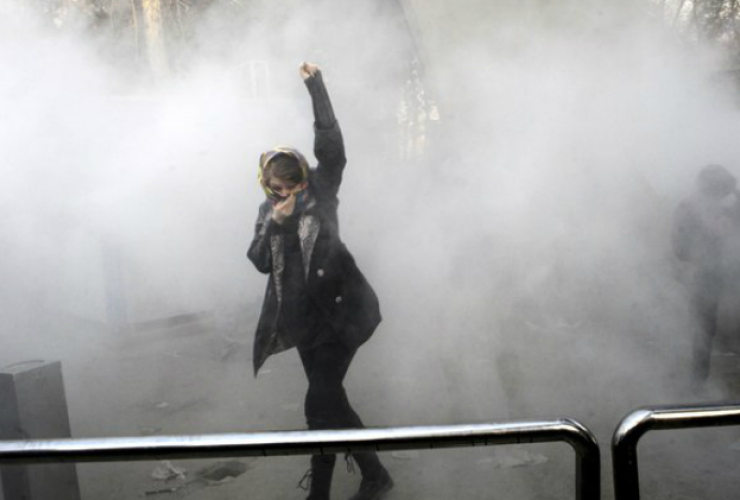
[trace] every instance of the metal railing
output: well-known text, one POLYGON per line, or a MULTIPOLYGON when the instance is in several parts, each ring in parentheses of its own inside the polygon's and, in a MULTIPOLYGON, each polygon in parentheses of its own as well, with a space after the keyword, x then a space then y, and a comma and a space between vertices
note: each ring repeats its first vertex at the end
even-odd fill
POLYGON ((183 436, 156 436, 138 437, 0 441, 0 464, 11 465, 57 462, 99 462, 227 457, 266 456, 348 453, 371 450, 380 451, 465 447, 546 442, 566 442, 574 449, 576 456, 575 490, 577 500, 598 500, 600 496, 600 462, 599 447, 592 433, 576 420, 566 419, 490 424, 403 427, 316 431, 293 431, 183 436))
POLYGON ((639 476, 637 454, 637 445, 640 438, 649 431, 655 430, 681 429, 720 426, 740 425, 740 405, 734 404, 694 405, 647 407, 636 409, 624 417, 615 431, 612 442, 613 473, 615 500, 639 500, 639 476))

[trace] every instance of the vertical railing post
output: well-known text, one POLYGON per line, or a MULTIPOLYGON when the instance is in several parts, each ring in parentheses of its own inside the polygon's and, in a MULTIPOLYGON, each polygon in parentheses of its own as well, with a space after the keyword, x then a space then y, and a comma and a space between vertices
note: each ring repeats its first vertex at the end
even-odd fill
POLYGON ((570 439, 566 439, 573 448, 575 452, 576 484, 576 500, 599 499, 601 494, 601 469, 600 450, 597 441, 591 432, 577 421, 566 419, 573 430, 569 435, 570 439))
POLYGON ((624 417, 615 431, 612 442, 613 473, 615 500, 639 500, 640 496, 637 446, 640 438, 650 430, 684 429, 734 425, 740 425, 740 406, 736 402, 726 404, 698 405, 665 406, 636 409, 624 417))

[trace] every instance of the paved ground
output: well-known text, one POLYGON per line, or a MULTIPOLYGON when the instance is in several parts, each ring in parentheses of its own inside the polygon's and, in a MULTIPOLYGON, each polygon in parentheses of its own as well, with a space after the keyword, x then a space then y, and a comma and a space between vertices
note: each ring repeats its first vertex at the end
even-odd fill
MULTIPOLYGON (((681 392, 682 374, 664 365, 652 374, 647 369, 659 354, 659 346, 645 342, 640 356, 631 356, 631 370, 617 370, 624 339, 606 335, 585 343, 573 342, 587 333, 587 325, 561 322, 544 336, 540 324, 513 321, 500 327, 517 332, 505 345, 485 342, 467 348, 466 356, 446 356, 442 345, 418 346, 413 357, 407 352, 388 357, 381 333, 360 351, 345 382, 351 399, 369 426, 484 422, 569 416, 581 421, 594 431, 602 449, 604 499, 612 498, 609 447, 612 432, 623 415, 640 405, 732 399, 738 392, 737 356, 726 351, 714 356, 713 386, 702 393, 681 392), (557 376, 538 365, 561 366, 557 376)), ((116 336, 91 328, 60 326, 65 341, 48 339, 62 360, 73 432, 76 437, 163 435, 303 429, 302 408, 305 383, 298 356, 293 351, 271 358, 257 380, 251 374, 249 342, 214 323, 116 336), (74 355, 84 349, 85 357, 74 355)), ((574 497, 574 453, 566 444, 518 445, 485 448, 386 453, 382 455, 397 484, 388 499, 558 499, 574 497)), ((307 467, 308 457, 241 458, 245 472, 230 480, 206 483, 195 480, 203 469, 219 464, 219 460, 173 461, 171 466, 184 472, 183 478, 166 481, 153 477, 167 464, 158 461, 77 465, 84 500, 111 500, 188 498, 205 500, 257 498, 290 500, 306 498, 297 485, 307 467)), ((735 498, 740 482, 736 467, 740 453, 740 430, 729 428, 649 434, 639 448, 643 497, 674 500, 735 498)), ((333 498, 349 498, 359 484, 359 475, 347 472, 344 461, 338 461, 333 498)), ((42 349, 25 346, 14 351, 28 356, 42 349)))
MULTIPOLYGON (((116 432, 121 435, 177 434, 221 432, 236 432, 303 428, 302 405, 305 383, 297 354, 289 352, 271 359, 257 380, 252 377, 247 345, 182 330, 151 335, 163 335, 160 346, 151 342, 143 353, 140 346, 133 346, 105 376, 128 381, 116 397, 101 388, 115 384, 100 384, 101 392, 93 398, 101 412, 115 408, 107 417, 79 416, 77 427, 83 427, 82 417, 89 428, 98 427, 97 435, 111 435, 102 431, 117 419, 116 432)), ((393 474, 397 485, 390 498, 450 498, 464 492, 466 498, 484 498, 486 494, 476 496, 476 492, 507 491, 514 498, 534 498, 528 479, 541 474, 564 476, 564 480, 553 486, 553 493, 572 491, 572 453, 567 446, 558 444, 533 447, 508 446, 504 449, 418 451, 386 453, 381 457, 393 474)), ((199 484, 188 486, 188 480, 158 481, 151 477, 162 462, 84 465, 78 467, 84 498, 120 499, 184 497, 208 499, 256 498, 301 499, 306 494, 296 487, 307 467, 307 456, 239 460, 247 466, 247 472, 233 480, 210 486, 199 484), (175 492, 160 491, 175 487, 175 492)), ((362 380, 361 371, 373 371, 371 357, 360 354, 347 381, 347 388, 358 409, 370 426, 389 424, 383 415, 393 412, 392 404, 384 396, 385 384, 362 380), (376 404, 363 404, 362 400, 375 400, 376 404)), ((350 497, 359 484, 360 474, 348 472, 345 460, 339 460, 333 492, 336 498, 350 497)), ((186 469, 186 479, 218 460, 174 461, 173 467, 186 469)), ((397 412, 391 424, 413 424, 414 404, 397 412)), ((498 382, 487 387, 496 401, 504 398, 498 382)), ((427 419, 427 423, 439 423, 439 416, 427 419)), ((400 384, 413 384, 411 380, 401 379, 400 384)), ((441 401, 431 401, 435 405, 444 406, 441 401)))

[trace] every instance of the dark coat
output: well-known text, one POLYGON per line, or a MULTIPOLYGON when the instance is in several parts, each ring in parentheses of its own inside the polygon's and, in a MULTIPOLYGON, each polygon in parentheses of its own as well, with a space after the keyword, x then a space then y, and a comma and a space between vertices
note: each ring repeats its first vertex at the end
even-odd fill
POLYGON ((714 271, 718 271, 722 263, 724 233, 723 229, 725 216, 723 207, 718 203, 696 195, 680 203, 674 215, 674 221, 672 233, 672 240, 674 253, 678 259, 691 263, 699 268, 714 271))
MULTIPOLYGON (((351 348, 357 348, 371 336, 381 320, 377 296, 355 263, 354 259, 340 238, 337 213, 338 203, 337 195, 346 161, 343 140, 339 125, 335 122, 334 127, 323 130, 315 127, 315 139, 314 152, 319 164, 309 171, 309 204, 299 216, 298 230, 308 293, 319 313, 340 340, 351 348)), ((272 204, 267 200, 260 207, 254 235, 247 254, 259 272, 269 275, 264 301, 255 336, 253 359, 255 375, 269 356, 293 347, 278 330, 282 304, 282 279, 284 267, 283 237, 272 218, 272 204)))

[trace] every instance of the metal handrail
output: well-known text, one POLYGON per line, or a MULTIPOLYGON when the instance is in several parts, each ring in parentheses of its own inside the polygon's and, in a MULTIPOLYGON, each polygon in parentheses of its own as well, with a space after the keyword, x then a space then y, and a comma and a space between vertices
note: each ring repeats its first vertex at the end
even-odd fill
POLYGON ((160 436, 74 439, 0 441, 0 464, 16 465, 21 464, 59 462, 94 462, 258 456, 273 456, 348 453, 367 450, 384 451, 411 449, 428 449, 560 441, 568 443, 576 452, 576 499, 581 500, 598 500, 600 496, 600 462, 599 447, 592 433, 585 426, 574 420, 565 418, 556 420, 485 424, 375 428, 340 430, 286 431, 183 436, 160 436))
POLYGON ((649 431, 674 429, 697 428, 720 426, 740 425, 740 404, 722 404, 692 405, 647 407, 636 409, 625 416, 615 431, 612 442, 613 473, 615 500, 639 500, 639 476, 637 454, 637 445, 640 438, 649 431))

